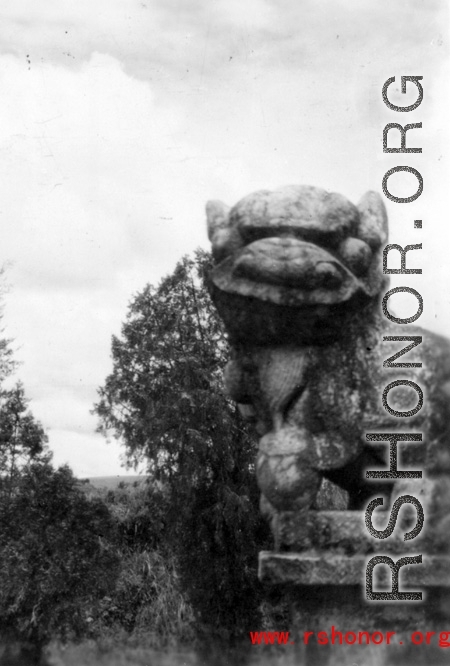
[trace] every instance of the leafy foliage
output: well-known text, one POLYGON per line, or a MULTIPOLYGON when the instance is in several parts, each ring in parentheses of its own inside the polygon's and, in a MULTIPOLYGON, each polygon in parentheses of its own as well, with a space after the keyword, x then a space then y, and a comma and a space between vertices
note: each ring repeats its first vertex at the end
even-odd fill
POLYGON ((168 489, 150 479, 138 483, 130 484, 121 482, 116 489, 107 491, 105 502, 117 523, 118 536, 120 548, 135 552, 142 550, 163 550, 166 544, 166 515, 169 509, 170 501, 168 489))
POLYGON ((120 572, 114 591, 101 600, 97 615, 98 627, 92 627, 97 636, 106 636, 111 629, 115 632, 121 630, 128 637, 150 646, 162 648, 170 644, 186 643, 192 641, 194 621, 191 607, 185 600, 180 588, 173 555, 162 554, 159 550, 138 550, 122 551, 120 572))
POLYGON ((188 475, 194 481, 208 469, 210 473, 215 461, 211 448, 220 456, 219 447, 212 445, 213 440, 222 440, 230 428, 235 432, 240 428, 235 417, 234 410, 223 394, 222 385, 222 369, 226 360, 227 346, 222 328, 205 289, 200 286, 198 279, 207 266, 208 256, 200 253, 196 262, 185 257, 177 266, 173 274, 165 278, 157 288, 149 285, 131 302, 121 339, 114 337, 112 343, 113 371, 99 392, 101 400, 95 408, 101 419, 101 430, 114 429, 116 436, 121 438, 127 448, 128 457, 131 463, 147 460, 156 478, 174 483, 188 475))
MULTIPOLYGON (((182 595, 174 556, 167 547, 164 537, 166 529, 165 516, 168 499, 167 492, 157 484, 144 480, 133 484, 122 482, 114 490, 96 489, 97 498, 103 500, 116 525, 117 551, 120 557, 120 570, 114 589, 101 599, 91 614, 92 621, 89 627, 89 636, 102 641, 106 639, 151 647, 165 648, 169 645, 192 642, 194 622, 192 608, 182 595)), ((81 487, 88 496, 92 496, 92 487, 82 483, 81 487)))
POLYGON ((177 557, 182 584, 194 606, 202 627, 227 633, 227 639, 257 625, 259 593, 256 571, 257 552, 262 546, 267 534, 260 521, 253 465, 255 450, 252 438, 241 420, 236 407, 225 395, 221 376, 229 351, 222 325, 210 300, 205 284, 205 277, 210 266, 210 256, 198 250, 194 258, 183 258, 172 273, 156 287, 149 285, 131 301, 121 338, 114 337, 112 343, 113 370, 99 391, 100 399, 94 409, 100 418, 101 430, 106 434, 111 429, 124 443, 130 464, 147 459, 149 473, 167 487, 170 498, 167 520, 170 545, 177 557))
MULTIPOLYGON (((4 331, 0 327, 0 387, 3 382, 13 371, 16 366, 13 357, 13 353, 10 345, 11 340, 3 336, 4 331)), ((5 271, 4 267, 0 267, 0 322, 1 322, 3 315, 2 299, 7 289, 4 276, 5 271)))
MULTIPOLYGON (((45 431, 29 410, 23 386, 19 382, 11 388, 6 388, 6 380, 16 368, 11 349, 11 342, 0 334, 0 626, 3 639, 7 641, 27 641, 38 650, 51 636, 80 635, 88 630, 91 610, 114 583, 119 564, 116 549, 116 531, 114 522, 105 504, 100 501, 90 501, 79 491, 77 482, 67 466, 55 471, 50 464, 51 454, 48 450, 45 431)), ((0 283, 0 297, 4 294, 0 283)))
POLYGON ((89 620, 89 607, 110 590, 118 572, 119 561, 114 546, 114 524, 105 504, 98 500, 90 501, 78 490, 77 483, 68 467, 63 467, 55 471, 47 462, 28 466, 16 480, 14 491, 0 506, 0 627, 15 638, 42 645, 52 636, 77 636, 86 632, 89 620))
MULTIPOLYGON (((49 462, 50 455, 46 447, 47 437, 40 423, 36 421, 28 408, 28 402, 25 396, 23 385, 19 382, 12 388, 5 388, 4 383, 7 378, 11 376, 17 365, 13 358, 10 338, 0 337, 0 491, 10 491, 11 485, 22 467, 32 462, 49 462)), ((4 269, 0 269, 0 299, 6 291, 4 280, 4 269)), ((3 316, 1 299, 0 301, 0 322, 3 316)), ((0 336, 4 332, 0 330, 0 336)))
POLYGON ((0 473, 2 480, 0 487, 4 490, 11 486, 22 468, 32 462, 48 462, 51 456, 46 447, 48 439, 42 426, 35 419, 29 410, 22 383, 18 384, 10 390, 0 390, 0 473))

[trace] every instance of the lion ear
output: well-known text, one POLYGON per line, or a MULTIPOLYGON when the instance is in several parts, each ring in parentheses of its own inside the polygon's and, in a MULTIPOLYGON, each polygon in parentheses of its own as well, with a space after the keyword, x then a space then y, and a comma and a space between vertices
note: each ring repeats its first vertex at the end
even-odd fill
POLYGON ((230 207, 219 201, 207 201, 206 208, 208 237, 211 242, 213 255, 216 261, 220 261, 244 245, 237 228, 231 222, 229 216, 230 207))
POLYGON ((388 237, 388 221, 386 209, 383 201, 380 195, 376 192, 372 191, 368 191, 363 196, 357 206, 359 213, 359 221, 357 233, 357 237, 366 242, 371 248, 374 251, 378 250, 380 246, 386 242, 388 237))

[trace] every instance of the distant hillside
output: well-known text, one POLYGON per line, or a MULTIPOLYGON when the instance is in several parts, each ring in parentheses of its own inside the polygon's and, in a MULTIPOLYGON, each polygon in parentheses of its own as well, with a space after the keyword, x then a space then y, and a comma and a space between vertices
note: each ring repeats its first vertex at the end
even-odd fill
POLYGON ((115 476, 94 476, 80 479, 80 482, 88 482, 90 485, 100 489, 116 489, 121 482, 127 484, 132 485, 136 482, 144 482, 148 478, 144 475, 117 475, 115 476))

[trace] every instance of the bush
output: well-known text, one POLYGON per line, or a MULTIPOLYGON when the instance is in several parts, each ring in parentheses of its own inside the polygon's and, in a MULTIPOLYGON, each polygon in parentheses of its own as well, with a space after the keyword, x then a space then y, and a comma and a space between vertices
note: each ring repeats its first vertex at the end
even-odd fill
POLYGON ((193 611, 181 594, 175 569, 173 556, 163 555, 157 551, 144 551, 128 552, 123 554, 121 570, 115 590, 110 597, 105 597, 101 604, 101 612, 98 617, 98 625, 93 628, 97 637, 107 635, 121 630, 127 633, 126 641, 161 649, 169 645, 191 642, 193 638, 193 611))
POLYGON ((173 550, 169 545, 167 535, 167 515, 170 499, 166 488, 153 480, 148 479, 138 483, 129 484, 121 482, 115 490, 100 491, 100 495, 115 523, 118 553, 120 557, 120 570, 114 589, 101 599, 92 613, 88 636, 98 640, 124 644, 137 644, 160 649, 170 645, 191 642, 194 637, 192 608, 181 593, 173 550))
POLYGON ((168 489, 151 479, 147 479, 141 482, 132 485, 121 482, 117 489, 107 491, 105 501, 111 513, 117 522, 117 527, 120 547, 134 551, 139 550, 151 550, 163 548, 166 541, 167 516, 170 506, 170 499, 168 489))
POLYGON ((232 488, 230 480, 228 486, 208 484, 196 489, 189 505, 190 513, 183 514, 183 525, 178 525, 179 546, 176 550, 183 589, 194 607, 197 621, 197 633, 203 641, 219 641, 226 645, 238 642, 248 635, 248 631, 262 623, 261 604, 263 597, 263 588, 257 577, 256 567, 259 547, 268 544, 270 537, 267 526, 254 507, 258 493, 255 481, 248 489, 237 483, 232 488))
POLYGON ((79 637, 88 631, 93 609, 100 598, 108 594, 114 586, 119 570, 119 561, 115 546, 116 533, 113 520, 105 504, 99 500, 88 500, 78 488, 77 482, 67 466, 55 471, 49 463, 31 465, 22 471, 15 484, 3 498, 0 510, 0 625, 7 637, 43 645, 52 637, 79 637))

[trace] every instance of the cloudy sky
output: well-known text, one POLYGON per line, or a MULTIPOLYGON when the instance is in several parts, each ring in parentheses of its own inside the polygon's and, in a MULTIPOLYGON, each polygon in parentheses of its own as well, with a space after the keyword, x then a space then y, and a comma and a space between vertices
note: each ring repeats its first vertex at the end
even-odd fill
MULTIPOLYGON (((425 309, 420 323, 444 334, 450 325, 448 189, 449 165, 448 95, 449 25, 445 0, 141 0, 2 0, 0 10, 0 142, 1 224, 0 265, 9 261, 8 279, 11 285, 3 318, 21 364, 19 371, 34 411, 48 431, 56 465, 68 461, 78 476, 122 473, 119 445, 95 434, 96 420, 90 413, 99 386, 111 369, 110 336, 118 333, 132 295, 169 272, 180 257, 199 246, 208 247, 203 206, 208 198, 221 199, 230 204, 254 190, 296 183, 311 184, 339 192, 356 202, 367 189, 381 190, 382 174, 400 163, 418 168, 424 179, 424 194, 412 204, 388 203, 392 243, 424 243, 421 262, 425 274, 407 280, 424 295, 425 309), (405 105, 416 98, 395 91, 401 75, 423 75, 424 102, 409 114, 391 112, 382 102, 381 89, 387 78, 396 76, 391 99, 405 105), (409 145, 423 148, 423 154, 382 155, 382 129, 387 122, 423 123, 422 129, 412 131, 409 145), (423 231, 413 230, 413 219, 423 219, 423 231)), ((417 189, 413 176, 390 180, 393 192, 401 197, 417 189)))

